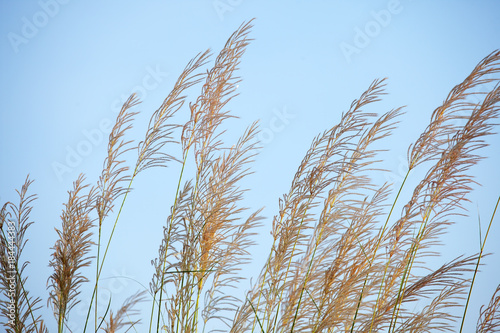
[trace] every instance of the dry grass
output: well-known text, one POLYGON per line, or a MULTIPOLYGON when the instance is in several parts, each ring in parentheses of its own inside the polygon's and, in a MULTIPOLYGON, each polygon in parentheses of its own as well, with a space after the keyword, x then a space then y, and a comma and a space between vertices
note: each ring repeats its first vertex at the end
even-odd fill
MULTIPOLYGON (((53 310, 59 332, 68 331, 69 312, 80 300, 80 286, 93 280, 93 295, 82 331, 201 332, 212 325, 229 332, 423 332, 448 331, 466 317, 468 301, 483 253, 485 239, 478 254, 457 258, 435 270, 424 269, 429 256, 439 256, 438 240, 457 216, 466 214, 464 206, 475 182, 470 169, 484 158, 480 154, 499 114, 500 86, 494 76, 500 72, 500 51, 495 51, 482 60, 433 113, 428 126, 408 151, 408 171, 398 191, 393 193, 389 184, 376 184, 370 175, 386 172, 379 169, 379 148, 403 119, 403 108, 397 108, 379 116, 368 110, 384 96, 387 80, 375 80, 342 116, 340 122, 315 138, 295 173, 289 192, 283 195, 271 225, 272 244, 266 262, 244 299, 233 296, 231 290, 241 285, 241 270, 251 259, 249 249, 254 243, 256 228, 264 220, 259 211, 250 212, 243 205, 244 190, 240 182, 251 173, 251 163, 258 150, 257 123, 251 124, 236 143, 227 146, 221 139, 224 121, 232 116, 226 106, 235 95, 238 67, 249 42, 250 22, 242 25, 229 39, 209 70, 203 71, 210 58, 210 51, 202 52, 187 64, 171 92, 151 117, 144 140, 137 144, 125 139, 136 114, 130 110, 140 102, 133 94, 123 106, 109 137, 108 151, 100 178, 91 188, 82 175, 76 181, 61 216, 62 222, 49 264, 54 270, 48 281, 48 303, 53 310), (170 163, 181 163, 174 201, 165 224, 157 258, 153 260, 154 274, 147 290, 134 294, 116 311, 98 307, 99 282, 109 247, 135 177, 149 168, 164 166, 170 163), (416 168, 425 173, 398 217, 394 209, 408 179, 416 168), (200 96, 189 105, 190 119, 183 125, 173 124, 173 116, 184 108, 186 89, 201 84, 200 96), (136 148, 138 154, 134 169, 129 169, 123 159, 125 153, 136 148), (143 302, 150 304, 151 311, 140 316, 134 307, 143 302), (104 235, 102 226, 111 215, 114 219, 110 235, 104 235), (95 276, 84 276, 82 268, 95 267, 95 276), (190 177, 184 173, 189 162, 194 163, 194 174, 190 177), (451 308, 464 308, 463 317, 452 316, 451 308), (471 94, 479 94, 482 102, 469 102, 471 94), (494 82, 494 89, 481 91, 485 84, 494 82), (170 145, 180 148, 180 155, 172 154, 170 145), (414 307, 415 302, 422 302, 426 306, 414 307), (95 248, 96 258, 90 256, 95 248)), ((0 258, 1 314, 6 332, 47 332, 44 322, 39 314, 41 299, 32 297, 25 288, 27 262, 22 259, 34 196, 27 193, 32 180, 27 179, 19 193, 19 204, 6 203, 0 212, 2 233, 0 258)), ((489 304, 483 307, 477 325, 477 332, 500 331, 498 287, 489 304)))

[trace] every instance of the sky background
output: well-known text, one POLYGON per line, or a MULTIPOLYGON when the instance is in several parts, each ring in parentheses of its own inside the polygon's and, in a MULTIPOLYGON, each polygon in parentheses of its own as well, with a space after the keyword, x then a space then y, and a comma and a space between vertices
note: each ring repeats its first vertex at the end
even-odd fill
MULTIPOLYGON (((30 261, 28 289, 47 303, 46 281, 51 272, 47 266, 56 236, 54 228, 60 226, 60 214, 72 183, 80 173, 85 173, 90 184, 96 183, 104 159, 110 126, 116 117, 116 110, 133 91, 144 101, 135 110, 140 111, 129 137, 142 140, 150 116, 167 95, 184 66, 199 52, 211 48, 216 55, 233 31, 243 22, 255 18, 251 44, 241 62, 239 96, 231 102, 230 109, 241 119, 228 121, 229 138, 254 121, 261 120, 263 147, 254 164, 253 173, 243 184, 251 189, 247 194, 245 205, 254 209, 264 206, 265 224, 261 231, 261 246, 253 250, 256 260, 252 274, 256 272, 269 250, 265 247, 273 215, 277 213, 279 197, 288 191, 293 175, 314 136, 338 122, 343 111, 377 78, 388 77, 387 96, 370 109, 379 114, 403 105, 407 106, 402 122, 391 138, 385 142, 384 166, 390 170, 385 179, 398 185, 406 171, 406 150, 427 125, 432 111, 441 104, 451 89, 465 78, 479 61, 500 46, 500 1, 269 1, 230 0, 178 1, 71 1, 67 0, 17 1, 0 0, 0 202, 17 201, 15 190, 23 184, 28 173, 35 181, 29 192, 39 194, 31 216, 35 223, 30 229, 24 258, 30 261), (370 33, 366 40, 359 40, 359 30, 370 33), (380 12, 392 13, 382 19, 380 12)), ((140 287, 132 278, 147 286, 153 272, 149 261, 156 257, 162 228, 173 200, 178 168, 173 165, 171 169, 148 170, 137 179, 114 238, 101 285, 113 292, 116 305, 140 287)), ((500 138, 498 134, 487 138, 490 146, 481 152, 489 158, 472 170, 480 184, 470 196, 470 218, 459 221, 444 238, 443 257, 435 265, 462 254, 471 254, 479 249, 477 215, 485 226, 500 192, 499 162, 500 138)), ((500 228, 498 217, 485 249, 496 254, 484 259, 485 267, 477 279, 468 319, 468 332, 474 329, 480 305, 488 302, 499 280, 500 228)), ((70 313, 76 323, 82 318, 87 304, 85 300, 70 313)), ((185 108, 179 119, 186 119, 189 111, 185 108)), ((47 310, 44 318, 54 325, 47 310)), ((420 179, 416 177, 409 182, 414 185, 420 179)))

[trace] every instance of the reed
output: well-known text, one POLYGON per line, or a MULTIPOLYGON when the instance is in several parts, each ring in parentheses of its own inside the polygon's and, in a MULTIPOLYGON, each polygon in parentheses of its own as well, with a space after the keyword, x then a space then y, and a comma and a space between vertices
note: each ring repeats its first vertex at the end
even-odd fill
MULTIPOLYGON (((487 55, 433 112, 428 126, 408 149, 408 171, 398 190, 393 192, 391 184, 378 184, 372 175, 387 172, 380 167, 381 148, 404 118, 404 107, 399 107, 378 115, 370 110, 386 95, 387 79, 376 80, 342 113, 339 123, 330 127, 315 138, 298 167, 288 192, 280 199, 276 214, 268 224, 259 209, 250 211, 244 204, 242 182, 252 171, 252 163, 259 150, 258 123, 250 124, 237 141, 229 144, 223 140, 226 120, 235 116, 228 111, 228 103, 237 95, 238 67, 250 41, 251 21, 241 25, 230 37, 210 68, 210 50, 197 54, 184 68, 169 95, 151 116, 144 139, 138 143, 127 138, 137 112, 131 110, 140 102, 134 94, 124 103, 111 132, 101 175, 92 187, 81 174, 68 194, 49 265, 54 271, 47 280, 48 304, 52 310, 58 332, 69 332, 70 311, 82 300, 81 287, 90 283, 93 288, 85 322, 81 323, 81 331, 204 332, 212 327, 229 332, 425 332, 450 331, 472 317, 467 309, 481 261, 487 254, 486 236, 481 241, 479 253, 460 256, 432 270, 425 267, 430 257, 440 257, 439 241, 458 216, 467 216, 465 205, 476 182, 472 174, 473 167, 486 157, 481 154, 500 112, 500 50, 487 55), (109 248, 136 177, 151 168, 168 166, 173 163, 180 163, 171 209, 163 226, 163 236, 156 258, 152 262, 154 273, 148 287, 133 294, 117 310, 98 306, 99 284, 109 248), (230 291, 242 288, 242 271, 251 259, 250 250, 256 243, 257 227, 269 225, 272 241, 265 264, 241 300, 230 291), (198 87, 202 90, 197 97, 185 108, 188 91, 198 87), (188 122, 176 124, 174 116, 188 108, 188 122), (150 311, 141 315, 137 309, 141 303, 149 304, 150 311), (130 168, 126 158, 137 151, 136 163, 130 168), (402 192, 410 194, 407 202, 401 202, 402 192), (471 95, 479 95, 479 102, 471 102, 471 95), (414 188, 408 188, 410 178, 417 183, 414 188), (404 205, 400 215, 394 207, 404 205), (88 267, 95 269, 95 274, 88 275, 88 267)), ((30 215, 36 197, 28 192, 32 181, 28 177, 19 192, 19 204, 5 203, 0 211, 1 243, 0 255, 1 319, 6 332, 49 332, 40 314, 41 298, 32 296, 26 288, 28 262, 22 256, 31 224, 30 215)), ((500 329, 500 284, 488 304, 482 307, 477 323, 477 332, 494 332, 500 329)), ((487 230, 494 222, 496 207, 487 230)))

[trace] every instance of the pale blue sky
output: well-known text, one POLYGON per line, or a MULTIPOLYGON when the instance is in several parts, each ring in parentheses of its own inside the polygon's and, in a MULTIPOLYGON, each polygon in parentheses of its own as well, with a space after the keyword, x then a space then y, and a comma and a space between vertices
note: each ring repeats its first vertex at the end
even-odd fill
MULTIPOLYGON (((375 78, 388 77, 388 96, 371 110, 381 113, 402 105, 408 105, 401 126, 386 144, 385 162, 397 182, 401 170, 405 171, 406 149, 425 127, 434 108, 439 106, 453 86, 461 82, 481 59, 500 46, 500 1, 261 1, 237 0, 171 1, 72 1, 66 0, 16 1, 0 0, 0 91, 0 158, 0 201, 15 200, 14 188, 20 188, 28 172, 35 181, 30 191, 39 194, 32 216, 36 223, 31 228, 25 254, 31 262, 29 288, 46 300, 47 265, 55 237, 53 228, 60 225, 59 215, 71 184, 82 171, 90 182, 96 182, 105 153, 108 123, 116 117, 115 109, 130 92, 138 91, 143 101, 133 133, 139 141, 142 137, 150 115, 166 96, 185 64, 199 52, 209 48, 218 53, 229 36, 242 22, 255 17, 251 43, 241 65, 240 95, 230 105, 240 120, 228 123, 234 133, 259 118, 267 136, 251 177, 244 185, 251 187, 246 204, 254 209, 266 205, 267 229, 278 206, 278 198, 287 191, 297 166, 315 135, 339 121, 341 115, 375 78), (67 160, 70 151, 85 152, 80 160, 67 160), (69 167, 64 173, 54 170, 58 162, 69 167), (370 34, 367 40, 359 40, 359 30, 370 34), (381 10, 390 10, 391 16, 380 17, 381 10), (94 142, 89 141, 85 133, 94 133, 94 142), (289 115, 285 120, 275 120, 285 113, 289 115)), ((150 170, 138 179, 116 234, 105 275, 126 275, 148 285, 151 274, 150 260, 156 256, 161 230, 171 204, 176 175, 174 167, 169 170, 150 170)), ((471 218, 454 227, 446 239, 445 258, 472 252, 478 249, 477 214, 481 215, 483 224, 488 220, 500 191, 500 177, 496 174, 500 158, 500 135, 487 139, 492 145, 482 152, 490 157, 474 170, 483 186, 472 193, 471 218)), ((486 249, 496 255, 485 259, 484 273, 478 276, 476 294, 471 305, 469 328, 474 327, 479 304, 486 303, 498 282, 500 246, 500 225, 493 227, 486 249)), ((139 287, 131 281, 110 279, 108 288, 114 290, 118 302, 139 287)), ((72 316, 80 319, 77 306, 72 316)), ((261 233, 269 235, 265 226, 261 233)))

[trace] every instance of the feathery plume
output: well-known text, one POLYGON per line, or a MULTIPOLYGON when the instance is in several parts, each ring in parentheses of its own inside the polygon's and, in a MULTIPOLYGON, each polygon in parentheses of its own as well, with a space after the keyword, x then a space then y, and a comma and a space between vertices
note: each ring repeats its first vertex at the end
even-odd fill
POLYGON ((89 215, 94 205, 94 188, 90 189, 87 194, 81 194, 89 185, 82 185, 85 180, 81 174, 73 185, 73 190, 68 192, 69 197, 61 216, 62 224, 61 229, 55 229, 59 237, 53 248, 52 259, 48 265, 55 270, 48 279, 49 297, 48 302, 52 307, 58 323, 58 329, 62 332, 63 327, 71 309, 81 301, 77 299, 80 293, 79 288, 83 283, 88 281, 88 278, 83 275, 82 269, 91 265, 91 258, 90 253, 93 243, 91 238, 92 234, 93 221, 89 215))
POLYGON ((28 229, 34 222, 30 220, 30 215, 33 207, 32 204, 36 199, 36 195, 28 195, 29 188, 33 182, 28 176, 25 181, 20 190, 16 190, 19 197, 19 204, 16 205, 10 202, 5 203, 0 211, 0 223, 1 227, 0 244, 0 287, 5 299, 0 299, 0 312, 7 321, 2 323, 7 333, 22 332, 45 332, 41 316, 36 316, 35 312, 41 308, 41 298, 30 296, 28 291, 25 286, 28 278, 25 271, 29 263, 28 261, 22 262, 21 256, 27 242, 26 233, 28 229))
POLYGON ((112 310, 110 311, 109 318, 106 322, 106 327, 100 328, 106 333, 114 333, 118 331, 123 328, 128 327, 127 331, 139 324, 141 320, 140 319, 133 321, 131 319, 132 316, 137 316, 139 313, 139 311, 133 308, 140 303, 145 301, 145 291, 141 291, 143 292, 138 292, 126 299, 123 304, 118 311, 114 314, 112 310))
POLYGON ((185 100, 184 91, 203 80, 202 74, 194 73, 205 64, 210 56, 210 51, 208 50, 199 54, 188 63, 178 78, 172 90, 159 108, 152 114, 146 134, 145 139, 139 143, 138 150, 138 158, 133 176, 150 167, 165 166, 167 162, 175 158, 161 150, 166 144, 173 141, 172 136, 173 131, 177 126, 168 122, 184 104, 185 100))
POLYGON ((476 332, 480 333, 493 332, 500 332, 500 285, 498 285, 488 305, 486 306, 482 306, 480 312, 480 316, 476 328, 476 332))
POLYGON ((122 107, 118 115, 114 126, 109 136, 107 155, 104 162, 103 170, 98 183, 98 195, 96 199, 96 207, 99 219, 99 228, 104 219, 113 208, 115 200, 124 194, 130 189, 127 186, 131 179, 131 175, 124 175, 130 168, 122 165, 126 162, 121 159, 123 154, 132 149, 131 145, 132 141, 125 141, 123 138, 126 132, 132 128, 132 121, 137 112, 131 112, 130 109, 140 103, 140 102, 134 93, 126 101, 122 107))

